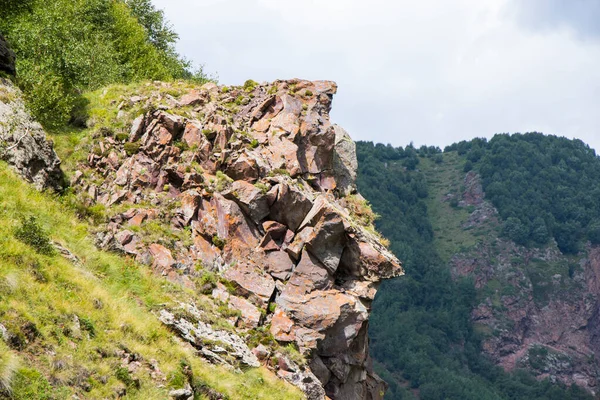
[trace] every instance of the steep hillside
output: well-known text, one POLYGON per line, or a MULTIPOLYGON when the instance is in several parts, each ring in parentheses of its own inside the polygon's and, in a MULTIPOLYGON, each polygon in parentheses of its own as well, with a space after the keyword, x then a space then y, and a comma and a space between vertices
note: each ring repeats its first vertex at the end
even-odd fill
MULTIPOLYGON (((506 237, 505 220, 485 196, 477 170, 479 165, 462 150, 460 155, 450 147, 443 153, 437 148, 395 148, 358 142, 359 167, 359 187, 380 215, 377 226, 390 240, 392 250, 404 261, 407 277, 384 283, 375 301, 371 329, 373 355, 380 373, 390 384, 389 398, 441 399, 446 398, 500 399, 507 398, 537 399, 560 398, 586 398, 587 394, 572 383, 594 393, 596 382, 596 368, 591 343, 594 331, 585 327, 596 307, 585 306, 595 295, 584 282, 593 269, 584 253, 576 256, 562 254, 554 243, 549 243, 541 248, 519 246, 506 237)), ((529 204, 524 203, 518 208, 527 208, 529 204)))
POLYGON ((227 319, 232 313, 191 290, 168 282, 123 255, 99 251, 90 236, 95 227, 77 217, 82 209, 71 194, 58 195, 38 192, 17 175, 15 170, 40 187, 51 187, 54 182, 52 172, 56 167, 56 157, 38 126, 32 123, 23 109, 19 91, 6 81, 1 84, 0 120, 14 124, 2 126, 2 157, 8 161, 0 161, 0 362, 0 398, 20 399, 109 398, 161 399, 170 397, 272 399, 303 398, 302 394, 276 377, 264 368, 247 369, 243 372, 212 365, 198 357, 195 348, 177 339, 159 319, 159 310, 183 303, 196 305, 213 326, 231 333, 235 330, 227 319), (32 173, 26 156, 45 154, 47 163, 34 162, 36 173, 32 173))

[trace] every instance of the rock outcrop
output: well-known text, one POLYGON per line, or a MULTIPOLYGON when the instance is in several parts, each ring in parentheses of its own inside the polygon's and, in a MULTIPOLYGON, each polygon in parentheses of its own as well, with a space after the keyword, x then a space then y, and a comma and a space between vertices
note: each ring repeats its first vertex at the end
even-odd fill
POLYGON ((15 55, 9 46, 6 40, 2 34, 0 34, 0 70, 14 76, 16 72, 15 67, 15 55))
POLYGON ((53 149, 53 145, 47 138, 42 126, 33 119, 26 109, 23 100, 21 91, 8 80, 0 77, 0 158, 8 163, 23 177, 34 184, 35 188, 60 190, 62 186, 63 176, 60 166, 60 161, 53 149))
MULTIPOLYGON (((355 149, 347 133, 329 122, 329 112, 336 85, 332 82, 291 80, 259 85, 249 81, 244 87, 219 87, 211 82, 178 98, 147 93, 124 100, 123 104, 146 103, 147 113, 131 116, 129 135, 100 135, 72 181, 85 202, 118 209, 98 237, 99 245, 131 255, 174 282, 200 290, 235 311, 236 335, 219 332, 186 311, 162 310, 161 319, 187 341, 198 347, 207 359, 228 362, 219 350, 237 348, 234 358, 253 366, 257 359, 275 369, 278 375, 303 389, 309 399, 381 399, 386 385, 373 373, 368 352, 367 332, 370 307, 380 281, 403 274, 399 262, 382 244, 371 226, 362 226, 347 203, 355 192, 356 160, 355 149), (280 351, 256 347, 249 356, 237 339, 260 335, 301 353, 307 365, 280 351), (228 338, 225 345, 209 348, 218 336, 228 338), (210 283, 209 274, 216 274, 220 282, 210 283)), ((127 106, 119 115, 127 118, 127 106)))
POLYGON ((509 371, 518 368, 527 369, 540 379, 548 379, 568 385, 576 384, 595 395, 599 394, 600 372, 595 361, 600 357, 600 298, 600 247, 590 245, 578 256, 564 256, 555 243, 542 248, 526 248, 490 234, 499 224, 498 213, 490 202, 485 200, 480 178, 476 173, 471 171, 464 177, 464 190, 460 202, 461 206, 472 207, 470 215, 462 228, 469 229, 487 228, 488 234, 476 246, 454 255, 450 263, 454 276, 468 276, 473 278, 481 299, 474 309, 471 316, 477 330, 484 334, 483 349, 495 363, 509 371))

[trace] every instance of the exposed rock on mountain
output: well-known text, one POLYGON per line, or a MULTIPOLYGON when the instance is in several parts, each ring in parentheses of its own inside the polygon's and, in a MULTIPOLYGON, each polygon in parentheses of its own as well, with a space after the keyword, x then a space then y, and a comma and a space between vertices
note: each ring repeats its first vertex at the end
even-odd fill
POLYGON ((53 149, 52 143, 46 139, 46 135, 41 125, 33 120, 25 108, 22 97, 21 91, 8 80, 0 78, 0 159, 7 161, 23 177, 34 184, 36 188, 41 189, 51 188, 57 190, 61 188, 63 176, 60 167, 60 161, 53 149))
POLYGON ((98 236, 99 245, 129 254, 172 281, 208 293, 232 309, 238 335, 218 331, 190 312, 194 305, 184 305, 181 310, 162 310, 161 320, 194 346, 209 360, 235 367, 240 363, 253 366, 258 360, 275 368, 279 376, 302 388, 310 399, 381 399, 386 385, 372 371, 368 351, 367 329, 370 307, 380 281, 403 274, 398 260, 380 243, 380 237, 357 219, 348 202, 355 190, 356 153, 347 133, 329 122, 329 111, 336 86, 333 82, 292 80, 260 85, 248 81, 244 87, 219 87, 211 83, 189 91, 178 98, 144 92, 123 101, 118 118, 133 120, 127 136, 100 130, 86 163, 81 165, 72 182, 88 205, 101 204, 115 211, 98 236), (297 351, 308 361, 307 365, 281 352, 273 354, 254 345, 254 354, 247 352, 237 339, 259 334, 297 351), (127 106, 145 102, 147 111, 142 115, 127 115, 127 106), (216 273, 219 283, 208 278, 216 273))
MULTIPOLYGON (((575 384, 597 394, 600 380, 600 372, 593 360, 600 355, 600 346, 598 340, 598 280, 600 268, 599 256, 600 250, 594 246, 589 246, 581 256, 564 256, 554 243, 542 248, 525 248, 507 240, 490 235, 473 248, 455 255, 450 263, 454 276, 470 276, 474 278, 476 288, 480 290, 482 299, 473 311, 471 316, 478 330, 489 333, 483 344, 484 351, 499 365, 509 371, 519 368, 529 369, 540 379, 546 378, 569 385, 575 384)), ((470 171, 465 177, 461 205, 474 207, 464 228, 491 227, 498 224, 497 211, 484 197, 479 175, 470 171)))

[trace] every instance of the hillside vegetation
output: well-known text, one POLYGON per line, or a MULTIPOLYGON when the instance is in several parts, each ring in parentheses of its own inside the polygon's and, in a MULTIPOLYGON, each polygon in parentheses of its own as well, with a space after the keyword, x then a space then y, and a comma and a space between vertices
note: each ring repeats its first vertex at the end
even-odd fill
POLYGON ((181 388, 190 383, 200 394, 203 388, 216 390, 231 399, 301 399, 302 395, 266 370, 254 368, 240 374, 210 365, 195 356, 194 350, 176 339, 152 312, 162 305, 190 301, 201 306, 217 320, 223 318, 206 302, 193 293, 152 274, 129 259, 97 250, 89 236, 90 226, 79 220, 65 201, 36 191, 23 182, 4 164, 0 162, 0 222, 2 229, 0 245, 0 316, 2 335, 9 340, 0 346, 0 397, 8 395, 12 399, 63 399, 75 394, 91 399, 112 397, 119 394, 132 399, 166 398, 169 390, 181 388), (59 244, 64 254, 52 247, 49 240, 59 244))
MULTIPOLYGON (((468 162, 464 151, 459 154, 450 147, 443 153, 437 148, 399 148, 366 142, 358 142, 359 170, 358 188, 381 217, 376 223, 377 227, 391 242, 391 248, 404 263, 407 275, 399 279, 384 282, 375 301, 371 322, 372 354, 377 363, 378 373, 391 385, 385 399, 579 399, 592 398, 577 386, 567 387, 552 383, 548 380, 537 381, 526 369, 507 374, 482 354, 481 343, 485 333, 475 328, 470 320, 471 311, 482 295, 475 287, 472 278, 452 278, 448 262, 452 255, 476 245, 482 237, 498 235, 492 228, 468 230, 463 227, 468 218, 470 211, 451 200, 453 195, 462 193, 465 166, 468 162)), ((520 208, 526 208, 530 203, 521 203, 520 208)), ((510 169, 502 173, 510 174, 510 169)))
POLYGON ((581 141, 533 133, 509 135, 496 135, 489 142, 484 139, 461 142, 448 147, 444 151, 455 151, 466 158, 465 169, 476 168, 481 174, 486 195, 498 210, 504 222, 503 234, 518 244, 529 246, 542 246, 554 239, 563 253, 576 254, 587 240, 595 244, 600 243, 600 207, 598 201, 600 197, 600 163, 595 151, 581 141))
POLYGON ((161 11, 157 11, 149 0, 1 0, 0 5, 2 16, 0 30, 7 38, 17 55, 17 82, 24 92, 34 116, 47 127, 58 127, 68 122, 79 123, 73 116, 73 109, 82 105, 81 94, 89 90, 94 90, 111 83, 128 83, 146 79, 165 80, 184 78, 202 81, 206 79, 201 70, 192 72, 190 63, 175 53, 174 46, 177 36, 165 20, 161 11))

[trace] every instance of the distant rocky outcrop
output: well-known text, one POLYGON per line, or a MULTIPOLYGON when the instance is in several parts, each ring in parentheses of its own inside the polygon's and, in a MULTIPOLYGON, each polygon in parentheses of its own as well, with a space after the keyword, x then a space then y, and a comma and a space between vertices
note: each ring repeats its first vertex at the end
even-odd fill
POLYGON ((16 72, 15 67, 15 55, 9 46, 6 40, 2 34, 0 34, 0 70, 14 76, 16 72))
POLYGON ((567 385, 575 384, 595 395, 599 394, 600 374, 596 361, 600 355, 600 298, 600 247, 588 245, 584 252, 576 256, 564 256, 554 242, 543 248, 527 248, 495 235, 494 230, 499 224, 498 212, 489 201, 485 199, 480 176, 472 171, 465 175, 463 183, 464 191, 459 202, 461 206, 472 208, 463 229, 488 228, 488 234, 476 245, 453 256, 449 263, 454 277, 467 276, 473 279, 475 286, 483 295, 471 314, 472 321, 480 331, 487 332, 482 343, 483 351, 498 365, 509 371, 521 368, 529 370, 540 379, 547 379, 567 385))
POLYGON ((7 79, 0 78, 0 159, 9 163, 19 174, 32 183, 40 190, 47 189, 60 190, 62 185, 63 177, 60 167, 60 161, 53 149, 52 143, 47 140, 45 132, 40 124, 35 122, 25 107, 21 91, 7 79))
POLYGON ((367 337, 369 311, 380 281, 403 274, 399 261, 383 246, 371 226, 362 226, 353 211, 361 197, 355 194, 356 156, 354 145, 344 130, 329 123, 329 111, 336 86, 333 82, 290 80, 261 85, 250 82, 243 87, 221 87, 210 83, 176 98, 147 92, 125 99, 122 104, 145 104, 148 111, 134 120, 127 135, 114 135, 100 129, 85 163, 80 165, 71 182, 88 205, 102 204, 111 209, 119 208, 98 235, 99 245, 132 255, 172 281, 208 294, 237 312, 232 318, 237 328, 236 334, 221 331, 202 321, 194 305, 182 305, 180 310, 162 310, 161 320, 199 350, 199 354, 215 363, 255 365, 259 361, 275 369, 278 375, 303 389, 309 399, 381 399, 386 385, 372 371, 367 337), (307 365, 282 352, 271 351, 268 344, 270 339, 298 350, 307 361, 307 365), (260 346, 240 343, 240 339, 261 334, 260 346), (216 273, 218 282, 200 278, 216 273), (215 340, 226 344, 211 348, 215 340))

